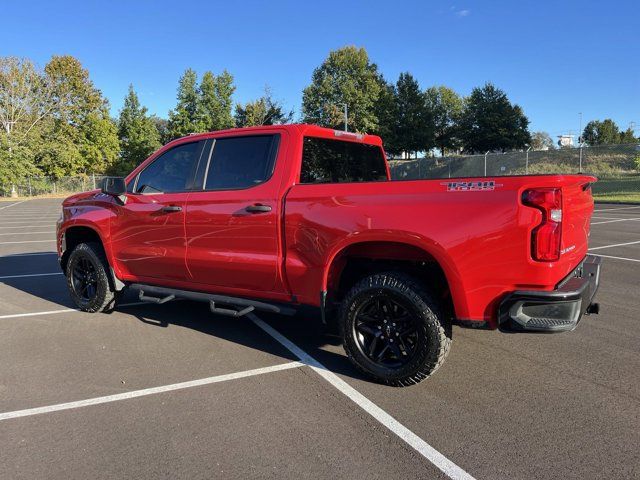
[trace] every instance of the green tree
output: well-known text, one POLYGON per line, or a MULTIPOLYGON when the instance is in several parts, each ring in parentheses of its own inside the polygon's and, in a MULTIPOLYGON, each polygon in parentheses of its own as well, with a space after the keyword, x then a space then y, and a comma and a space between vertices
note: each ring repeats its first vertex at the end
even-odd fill
POLYGON ((274 100, 270 89, 266 88, 263 96, 256 100, 242 105, 240 104, 236 105, 235 116, 235 123, 236 127, 244 127, 264 125, 273 125, 290 123, 294 115, 294 111, 287 112, 281 102, 274 100))
POLYGON ((629 128, 620 134, 620 143, 624 144, 631 143, 636 143, 640 140, 635 136, 633 129, 629 127, 629 128))
POLYGON ((621 136, 619 128, 615 122, 611 119, 606 119, 602 121, 594 120, 589 122, 585 127, 582 137, 585 142, 589 145, 600 145, 621 143, 621 136))
POLYGON ((200 101, 199 105, 201 118, 206 130, 210 131, 226 129, 234 127, 234 119, 232 115, 232 96, 235 91, 235 87, 233 81, 233 76, 225 70, 218 77, 209 71, 204 73, 200 86, 200 101))
POLYGON ((314 70, 312 77, 312 83, 303 90, 302 112, 305 121, 332 128, 340 129, 344 126, 343 111, 343 104, 348 106, 348 126, 350 130, 364 132, 376 132, 380 129, 376 106, 384 87, 384 83, 376 65, 370 62, 366 49, 348 46, 338 50, 332 51, 324 62, 314 70))
POLYGON ((531 138, 528 128, 529 120, 524 114, 520 106, 511 104, 504 92, 488 82, 485 86, 474 88, 470 96, 466 99, 460 122, 460 137, 463 143, 465 151, 471 153, 483 153, 487 151, 506 151, 520 149, 531 143, 531 138))
POLYGON ((30 60, 13 57, 0 57, 0 184, 7 184, 16 183, 21 179, 38 173, 34 159, 41 145, 42 128, 47 116, 53 107, 50 87, 43 72, 37 69, 30 60))
POLYGON ((82 173, 100 172, 110 167, 118 159, 119 145, 115 124, 109 116, 109 106, 99 90, 94 87, 87 71, 75 57, 68 56, 54 56, 45 67, 45 72, 52 96, 53 106, 43 132, 43 144, 37 156, 37 165, 47 175, 57 177, 82 173))
POLYGON ((118 123, 118 137, 120 141, 120 160, 114 170, 118 173, 123 174, 128 173, 161 146, 160 135, 152 118, 147 115, 147 108, 141 105, 138 97, 131 84, 128 93, 125 98, 124 105, 120 113, 118 123))
POLYGON ((397 155, 403 152, 403 148, 398 139, 397 134, 398 104, 396 100, 396 93, 395 86, 385 82, 379 96, 375 109, 375 114, 378 119, 379 125, 375 133, 381 136, 384 142, 385 151, 389 154, 393 155, 397 155))
POLYGON ((460 141, 458 137, 458 125, 463 109, 463 99, 453 90, 445 86, 435 86, 430 88, 425 92, 427 108, 430 111, 433 118, 435 144, 440 151, 442 156, 446 156, 447 150, 457 150, 460 146, 460 141))
POLYGON ((157 130, 161 144, 163 145, 171 141, 170 133, 168 126, 168 120, 163 118, 157 117, 156 115, 152 115, 150 118, 157 130))
POLYGON ((408 73, 401 73, 395 87, 395 94, 396 112, 394 141, 401 150, 410 154, 430 150, 435 144, 433 116, 426 106, 426 98, 419 85, 412 75, 408 73))
POLYGON ((184 73, 179 81, 176 107, 173 111, 169 112, 169 119, 168 123, 169 135, 173 139, 193 133, 202 132, 207 129, 202 120, 201 110, 199 106, 200 102, 200 96, 197 81, 197 75, 195 71, 189 68, 184 73))
POLYGON ((534 150, 546 150, 553 149, 555 146, 553 140, 550 135, 546 132, 542 131, 536 131, 531 136, 531 140, 530 147, 534 150))

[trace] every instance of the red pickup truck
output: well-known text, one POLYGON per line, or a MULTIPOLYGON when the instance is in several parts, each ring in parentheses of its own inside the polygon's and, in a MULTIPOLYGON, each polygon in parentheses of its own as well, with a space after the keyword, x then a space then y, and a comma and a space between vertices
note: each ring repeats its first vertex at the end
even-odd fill
POLYGON ((254 310, 288 313, 305 304, 319 308, 323 318, 337 316, 347 355, 359 369, 386 385, 408 385, 426 378, 441 365, 450 348, 452 324, 515 331, 554 332, 574 329, 584 313, 597 313, 598 305, 591 302, 599 284, 600 258, 586 254, 593 203, 590 186, 597 179, 583 175, 552 175, 392 181, 380 137, 342 132, 309 125, 284 125, 228 130, 188 136, 167 144, 125 178, 109 177, 100 191, 84 192, 65 199, 57 233, 59 259, 73 300, 83 311, 96 312, 112 308, 124 288, 136 290, 142 301, 164 303, 177 298, 208 301, 213 312, 238 317, 254 310))

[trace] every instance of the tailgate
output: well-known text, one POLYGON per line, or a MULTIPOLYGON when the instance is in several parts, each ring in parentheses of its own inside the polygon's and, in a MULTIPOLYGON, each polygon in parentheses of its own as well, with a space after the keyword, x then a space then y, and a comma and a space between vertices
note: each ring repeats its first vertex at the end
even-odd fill
POLYGON ((591 185, 597 180, 593 177, 573 176, 570 183, 563 185, 562 189, 563 211, 561 250, 560 262, 569 267, 574 267, 584 258, 588 249, 588 239, 590 232, 590 222, 594 207, 591 185))

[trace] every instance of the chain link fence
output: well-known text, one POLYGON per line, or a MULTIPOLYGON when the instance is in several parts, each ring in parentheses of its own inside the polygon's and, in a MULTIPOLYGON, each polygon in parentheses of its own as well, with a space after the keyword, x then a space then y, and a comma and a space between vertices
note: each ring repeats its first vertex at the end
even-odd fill
POLYGON ((27 177, 18 182, 9 184, 0 184, 0 197, 23 197, 46 196, 62 196, 84 191, 100 188, 103 180, 106 177, 102 175, 90 174, 92 175, 85 175, 56 178, 48 177, 27 177))
MULTIPOLYGON (((600 178, 593 188, 596 198, 619 201, 640 201, 640 145, 630 144, 574 148, 569 148, 540 151, 529 151, 460 156, 430 157, 407 160, 389 160, 393 180, 426 179, 441 179, 461 177, 506 176, 532 174, 580 173, 592 174, 600 178)), ((100 188, 104 176, 95 174, 58 178, 40 177, 30 177, 14 184, 0 184, 0 197, 62 196, 91 189, 100 188)))
POLYGON ((600 200, 623 201, 640 201, 640 145, 629 144, 625 145, 611 145, 576 148, 568 148, 540 151, 529 151, 460 156, 430 157, 407 160, 390 160, 391 175, 394 180, 425 179, 441 179, 463 177, 505 176, 535 174, 585 173, 596 175, 600 179, 593 187, 594 196, 600 200))

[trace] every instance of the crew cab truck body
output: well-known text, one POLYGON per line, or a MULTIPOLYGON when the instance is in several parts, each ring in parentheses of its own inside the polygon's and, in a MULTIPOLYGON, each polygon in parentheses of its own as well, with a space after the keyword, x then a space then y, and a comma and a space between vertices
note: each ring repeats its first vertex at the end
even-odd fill
POLYGON ((280 312, 299 305, 316 306, 325 314, 338 315, 347 354, 361 370, 390 385, 407 385, 425 378, 439 367, 449 349, 452 322, 492 329, 547 332, 572 330, 584 313, 598 312, 592 301, 599 282, 600 258, 586 254, 593 203, 590 186, 597 179, 583 175, 554 175, 391 181, 380 137, 331 130, 306 124, 238 129, 194 135, 171 142, 150 157, 124 179, 108 178, 102 190, 77 194, 65 200, 57 232, 59 257, 74 301, 85 311, 110 309, 122 288, 138 289, 141 299, 162 303, 179 297, 210 301, 213 311, 238 317, 256 308, 280 312))

